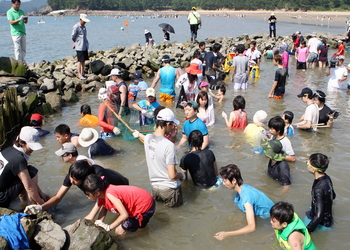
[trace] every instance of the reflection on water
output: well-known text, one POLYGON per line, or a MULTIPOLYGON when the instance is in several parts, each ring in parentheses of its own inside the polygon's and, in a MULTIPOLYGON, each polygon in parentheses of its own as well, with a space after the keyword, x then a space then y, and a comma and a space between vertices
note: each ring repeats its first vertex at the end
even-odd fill
MULTIPOLYGON (((327 79, 323 71, 319 69, 296 72, 294 61, 291 59, 290 73, 285 98, 280 100, 266 99, 273 81, 275 68, 271 61, 264 60, 262 64, 261 77, 256 85, 251 85, 247 91, 234 93, 232 83, 229 83, 225 104, 215 106, 216 124, 209 128, 211 148, 215 154, 219 167, 232 163, 237 164, 241 169, 244 182, 263 191, 274 201, 284 200, 294 204, 296 212, 303 218, 311 203, 311 188, 314 177, 307 172, 305 162, 311 153, 321 152, 329 156, 331 164, 327 173, 332 177, 337 197, 334 203, 334 214, 335 224, 334 229, 328 232, 316 232, 312 234, 315 244, 321 249, 346 249, 349 220, 350 204, 348 164, 350 160, 348 147, 349 135, 344 129, 348 127, 349 115, 349 96, 345 92, 328 95, 326 103, 332 108, 340 111, 341 115, 335 120, 333 129, 320 129, 317 134, 296 130, 295 136, 291 139, 297 158, 296 163, 289 163, 291 169, 292 185, 288 193, 281 195, 281 186, 266 174, 268 160, 263 156, 253 154, 252 148, 245 140, 244 135, 240 132, 234 132, 227 129, 221 115, 222 110, 229 112, 232 108, 232 100, 237 93, 243 95, 247 101, 246 109, 250 123, 255 112, 260 109, 266 110, 270 118, 287 110, 294 112, 294 123, 300 118, 306 107, 296 96, 304 86, 314 89, 326 90, 327 79)), ((222 187, 214 191, 201 190, 193 186, 191 181, 183 182, 184 205, 178 208, 168 209, 157 203, 156 213, 146 228, 134 234, 128 234, 124 240, 117 240, 121 249, 231 249, 234 243, 234 249, 279 249, 268 220, 257 218, 257 229, 255 233, 229 238, 220 242, 212 237, 217 231, 237 229, 246 225, 245 215, 233 203, 234 192, 229 191, 222 187)), ((110 138, 107 143, 124 151, 114 158, 98 158, 97 163, 120 172, 129 178, 131 184, 151 191, 143 147, 139 141, 125 141, 120 138, 110 138)), ((42 139, 44 149, 34 153, 29 162, 40 169, 40 184, 43 190, 53 196, 61 185, 69 166, 53 153, 60 147, 52 134, 42 139)), ((88 214, 93 205, 77 187, 72 187, 61 203, 51 210, 57 222, 65 226, 88 214)), ((80 132, 82 128, 78 125, 80 105, 87 103, 92 107, 93 114, 97 114, 99 103, 96 93, 82 93, 79 103, 64 108, 62 113, 56 114, 47 119, 43 129, 52 131, 58 125, 63 122, 71 126, 72 132, 80 132)), ((184 122, 184 112, 180 109, 174 110, 178 119, 184 122)), ((138 127, 137 120, 131 119, 131 127, 138 127)), ((87 148, 79 148, 79 153, 87 155, 87 148)), ((110 213, 106 221, 111 222, 116 218, 110 213)), ((179 160, 184 153, 185 148, 177 152, 179 160)), ((148 79, 149 85, 153 79, 148 79)))

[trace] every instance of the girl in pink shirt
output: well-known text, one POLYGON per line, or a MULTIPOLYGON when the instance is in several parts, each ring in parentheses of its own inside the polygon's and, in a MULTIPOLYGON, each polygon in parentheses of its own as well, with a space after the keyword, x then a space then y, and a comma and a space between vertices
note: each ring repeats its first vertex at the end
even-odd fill
POLYGON ((309 52, 308 48, 306 46, 306 41, 302 41, 304 42, 301 42, 301 46, 296 49, 296 54, 295 54, 297 61, 297 69, 307 70, 306 69, 306 62, 309 52))
POLYGON ((150 194, 145 190, 134 186, 118 185, 119 186, 110 185, 104 180, 104 176, 100 177, 94 174, 90 174, 85 180, 83 184, 83 190, 89 199, 93 201, 97 201, 90 213, 84 218, 88 220, 93 220, 99 211, 98 220, 95 221, 95 225, 101 227, 107 231, 114 229, 117 236, 124 235, 127 231, 134 232, 139 228, 144 228, 152 217, 155 211, 155 202, 150 194), (103 222, 106 214, 107 210, 119 215, 117 219, 109 225, 103 222))

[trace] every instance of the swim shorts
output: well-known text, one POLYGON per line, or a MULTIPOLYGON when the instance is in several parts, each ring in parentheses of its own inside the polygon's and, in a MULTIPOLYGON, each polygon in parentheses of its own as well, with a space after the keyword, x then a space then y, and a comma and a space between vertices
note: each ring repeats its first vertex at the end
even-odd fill
POLYGON ((143 213, 142 212, 143 219, 140 227, 139 221, 140 220, 136 217, 129 218, 122 223, 121 225, 124 230, 130 232, 134 232, 138 230, 138 228, 145 228, 148 223, 150 219, 153 215, 155 211, 156 206, 155 204, 155 200, 153 200, 153 203, 150 209, 147 211, 143 213))
POLYGON ((160 94, 159 96, 161 101, 170 103, 174 102, 174 99, 175 97, 165 93, 160 93, 160 94))
POLYGON ((152 196, 155 200, 164 202, 164 206, 171 207, 175 207, 179 206, 183 204, 183 199, 181 185, 179 188, 175 189, 164 186, 158 185, 153 185, 152 188, 152 196))
POLYGON ((76 51, 77 53, 77 61, 80 62, 86 62, 84 61, 89 60, 88 53, 88 51, 86 50, 84 51, 76 51))
POLYGON ((306 62, 299 62, 298 60, 297 65, 297 69, 306 69, 306 62))
POLYGON ((274 95, 273 98, 276 99, 282 99, 283 98, 283 94, 282 96, 278 96, 274 95))

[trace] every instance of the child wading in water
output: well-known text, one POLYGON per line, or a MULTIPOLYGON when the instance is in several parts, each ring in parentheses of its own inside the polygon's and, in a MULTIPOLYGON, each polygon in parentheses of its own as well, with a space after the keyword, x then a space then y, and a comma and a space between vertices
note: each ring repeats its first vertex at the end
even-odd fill
POLYGON ((245 106, 245 100, 243 96, 239 95, 234 98, 233 103, 233 107, 234 109, 230 114, 229 120, 225 111, 222 112, 222 116, 225 120, 226 124, 227 127, 232 128, 244 129, 247 125, 248 124, 247 119, 247 115, 245 111, 244 112, 245 106))
POLYGON ((115 228, 115 234, 119 236, 126 234, 127 231, 134 232, 138 230, 138 228, 144 228, 152 217, 155 211, 155 202, 150 194, 146 190, 133 186, 120 185, 118 186, 108 184, 104 177, 100 177, 94 174, 90 174, 85 180, 83 184, 83 190, 89 199, 97 202, 89 214, 84 218, 88 220, 93 220, 96 216, 98 212, 100 212, 98 218, 102 218, 102 220, 96 220, 94 225, 101 227, 107 231, 115 228), (105 217, 107 210, 120 215, 112 224, 108 225, 102 221, 105 217))
POLYGON ((197 116, 207 125, 205 126, 210 126, 214 124, 215 122, 214 108, 213 105, 209 105, 208 100, 208 93, 204 91, 200 91, 202 92, 199 92, 196 98, 196 101, 198 104, 199 105, 198 112, 197 116))
POLYGON ((292 123, 294 116, 293 112, 289 111, 285 111, 282 116, 282 118, 285 122, 285 127, 284 134, 289 137, 292 137, 294 134, 294 129, 292 125, 292 123))

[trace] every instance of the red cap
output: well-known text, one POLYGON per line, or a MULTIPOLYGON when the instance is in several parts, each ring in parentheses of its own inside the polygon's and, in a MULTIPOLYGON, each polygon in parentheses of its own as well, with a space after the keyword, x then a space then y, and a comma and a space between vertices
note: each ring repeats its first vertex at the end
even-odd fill
POLYGON ((36 113, 34 115, 33 113, 30 119, 30 121, 35 120, 39 122, 41 122, 44 118, 45 117, 40 114, 36 113))
POLYGON ((112 93, 114 94, 119 92, 119 88, 117 86, 113 85, 112 85, 110 86, 109 86, 108 90, 112 93))

